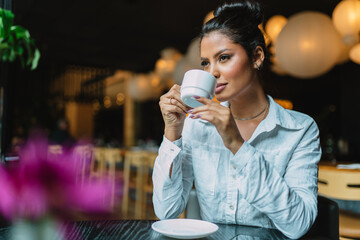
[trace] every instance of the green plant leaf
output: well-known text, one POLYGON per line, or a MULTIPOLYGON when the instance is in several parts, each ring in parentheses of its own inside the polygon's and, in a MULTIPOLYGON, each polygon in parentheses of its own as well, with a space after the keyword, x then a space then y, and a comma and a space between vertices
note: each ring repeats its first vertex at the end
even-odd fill
POLYGON ((22 56, 24 52, 24 50, 22 46, 18 45, 17 47, 16 45, 15 51, 17 55, 22 56))
POLYGON ((9 58, 8 58, 10 62, 11 62, 15 61, 16 57, 16 51, 14 49, 10 49, 10 51, 9 58))
POLYGON ((33 70, 37 68, 40 57, 40 51, 37 49, 35 49, 34 55, 31 67, 31 70, 33 70))
POLYGON ((17 39, 30 39, 30 34, 27 30, 20 26, 13 26, 10 28, 10 32, 12 32, 12 34, 15 34, 17 39))
POLYGON ((4 38, 5 39, 8 35, 10 31, 11 26, 13 25, 14 15, 11 11, 0 8, 0 38, 4 38))
POLYGON ((23 55, 18 55, 19 57, 18 58, 20 61, 22 68, 25 68, 25 60, 23 55))
POLYGON ((7 48, 8 48, 8 44, 6 43, 0 43, 0 54, 1 56, 1 51, 2 51, 7 48))
POLYGON ((28 67, 33 70, 37 67, 40 57, 40 52, 36 47, 34 39, 31 38, 29 31, 21 26, 13 25, 14 16, 11 11, 0 9, 0 59, 3 61, 8 61, 13 62, 17 58, 18 58, 23 68, 28 67))
POLYGON ((3 11, 0 7, 0 42, 2 42, 5 37, 5 18, 3 12, 3 11))
POLYGON ((5 32, 3 20, 0 16, 0 42, 2 42, 5 37, 5 32))

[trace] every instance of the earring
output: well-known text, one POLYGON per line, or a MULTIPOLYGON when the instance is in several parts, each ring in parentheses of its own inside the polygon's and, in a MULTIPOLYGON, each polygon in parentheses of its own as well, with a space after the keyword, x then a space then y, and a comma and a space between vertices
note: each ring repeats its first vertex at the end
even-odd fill
POLYGON ((260 68, 257 63, 258 62, 254 62, 255 66, 256 66, 257 70, 260 70, 260 68))

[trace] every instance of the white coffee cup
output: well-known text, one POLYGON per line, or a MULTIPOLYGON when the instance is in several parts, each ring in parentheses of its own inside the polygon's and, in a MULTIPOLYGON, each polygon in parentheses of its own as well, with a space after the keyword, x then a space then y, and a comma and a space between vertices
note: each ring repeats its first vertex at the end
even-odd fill
POLYGON ((197 101, 193 96, 199 96, 211 99, 213 98, 217 82, 215 77, 211 74, 205 71, 198 69, 193 69, 188 71, 184 75, 183 80, 181 86, 181 100, 188 106, 194 108, 203 105, 203 104, 197 101))

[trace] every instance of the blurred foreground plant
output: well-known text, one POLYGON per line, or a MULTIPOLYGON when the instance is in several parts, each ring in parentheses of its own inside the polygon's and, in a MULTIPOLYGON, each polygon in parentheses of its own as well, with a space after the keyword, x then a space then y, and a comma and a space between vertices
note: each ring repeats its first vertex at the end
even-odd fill
POLYGON ((22 27, 21 26, 13 25, 14 18, 14 14, 10 11, 0 8, 0 61, 7 62, 14 62, 18 58, 23 68, 28 67, 32 70, 36 69, 40 58, 40 52, 36 46, 33 38, 31 38, 29 31, 22 27))
MULTIPOLYGON (((39 224, 47 229, 51 226, 56 226, 59 221, 73 218, 77 214, 82 213, 99 214, 110 213, 110 185, 105 181, 91 181, 85 176, 85 181, 78 181, 82 166, 79 164, 79 160, 72 149, 65 151, 55 159, 48 154, 48 143, 43 134, 31 137, 20 151, 19 156, 19 161, 13 165, 6 167, 0 165, 0 213, 7 219, 15 225, 22 226, 22 232, 24 232, 24 221, 40 223, 39 224)), ((30 237, 20 239, 33 239, 30 237)), ((35 237, 34 239, 41 239, 39 237, 35 237)), ((19 235, 17 230, 15 234, 19 235)), ((30 228, 34 231, 34 227, 30 228)), ((59 237, 61 240, 61 233, 59 237)))

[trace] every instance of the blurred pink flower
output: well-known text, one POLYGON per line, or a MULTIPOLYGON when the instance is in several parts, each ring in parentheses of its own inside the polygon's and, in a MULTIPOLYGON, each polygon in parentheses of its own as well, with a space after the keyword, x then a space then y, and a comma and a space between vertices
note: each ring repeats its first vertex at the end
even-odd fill
POLYGON ((83 160, 83 163, 87 169, 91 159, 91 154, 85 155, 88 159, 80 159, 74 152, 74 148, 66 150, 54 160, 48 153, 48 143, 46 137, 42 134, 38 134, 31 138, 19 152, 19 162, 12 166, 6 168, 0 165, 0 214, 3 214, 7 219, 12 220, 19 218, 25 218, 36 219, 42 217, 48 213, 57 216, 71 216, 74 212, 97 213, 110 213, 110 185, 105 181, 92 181, 88 178, 81 179, 81 170, 82 164, 78 161, 83 160))
POLYGON ((11 176, 0 164, 0 197, 0 212, 5 216, 3 217, 10 218, 12 215, 16 204, 15 200, 16 198, 15 194, 15 191, 11 177, 11 176))

